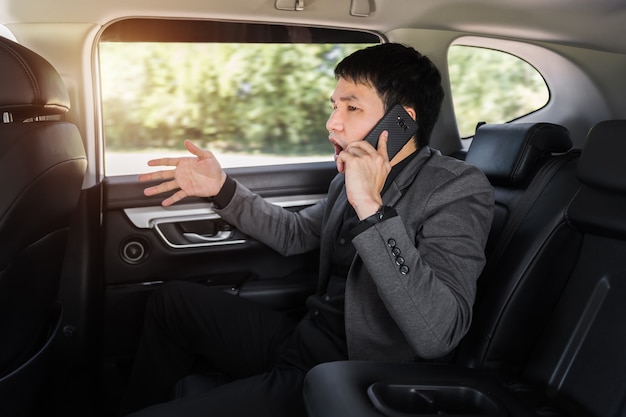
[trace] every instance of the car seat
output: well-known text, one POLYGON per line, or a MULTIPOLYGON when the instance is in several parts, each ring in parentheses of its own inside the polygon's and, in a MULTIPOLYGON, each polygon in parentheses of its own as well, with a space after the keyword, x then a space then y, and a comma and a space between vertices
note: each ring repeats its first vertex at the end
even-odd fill
POLYGON ((76 125, 63 121, 62 115, 70 109, 69 94, 61 77, 49 62, 29 49, 11 40, 0 37, 0 108, 3 120, 0 126, 0 240, 0 339, 0 416, 26 416, 35 402, 34 395, 43 376, 45 354, 50 346, 61 316, 61 308, 58 301, 58 291, 68 233, 72 215, 79 198, 87 162, 81 136, 76 125))

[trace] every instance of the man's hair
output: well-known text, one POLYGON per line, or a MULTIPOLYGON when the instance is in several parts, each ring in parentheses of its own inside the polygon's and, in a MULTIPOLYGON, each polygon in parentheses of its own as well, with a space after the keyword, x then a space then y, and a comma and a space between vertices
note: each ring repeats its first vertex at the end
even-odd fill
POLYGON ((397 104, 412 108, 416 111, 416 117, 418 125, 416 144, 419 148, 428 145, 434 125, 438 118, 444 94, 441 84, 441 76, 437 68, 428 58, 412 48, 396 43, 386 43, 369 47, 355 52, 342 60, 335 68, 335 77, 358 83, 368 85, 374 88, 383 102, 385 111, 397 104))

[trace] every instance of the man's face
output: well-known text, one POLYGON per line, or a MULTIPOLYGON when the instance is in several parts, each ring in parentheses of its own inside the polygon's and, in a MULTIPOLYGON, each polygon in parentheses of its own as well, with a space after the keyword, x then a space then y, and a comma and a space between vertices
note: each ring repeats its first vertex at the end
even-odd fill
POLYGON ((335 146, 335 157, 352 142, 363 140, 367 134, 384 115, 384 104, 373 87, 339 78, 334 91, 330 99, 333 110, 326 124, 326 128, 329 132, 329 141, 335 146))

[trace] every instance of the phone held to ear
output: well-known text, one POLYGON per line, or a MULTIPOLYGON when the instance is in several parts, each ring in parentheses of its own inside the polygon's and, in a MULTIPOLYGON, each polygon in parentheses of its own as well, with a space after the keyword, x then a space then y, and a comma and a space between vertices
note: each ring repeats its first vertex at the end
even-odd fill
POLYGON ((404 109, 402 105, 396 104, 385 114, 368 134, 364 139, 377 149, 378 140, 382 132, 386 130, 388 133, 387 149, 390 160, 399 152, 413 135, 417 132, 418 126, 416 122, 404 109))

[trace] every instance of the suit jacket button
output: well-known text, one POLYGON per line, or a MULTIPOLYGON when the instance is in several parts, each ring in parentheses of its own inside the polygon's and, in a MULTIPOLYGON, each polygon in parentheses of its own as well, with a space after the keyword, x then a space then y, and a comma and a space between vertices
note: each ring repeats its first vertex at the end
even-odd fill
MULTIPOLYGON (((405 259, 403 257, 399 256, 396 259, 396 264, 400 266, 404 265, 405 261, 405 259)), ((408 267, 407 268, 408 270, 408 267)))
POLYGON ((402 265, 399 270, 401 274, 406 275, 409 271, 409 269, 407 265, 402 265))
POLYGON ((396 247, 396 241, 393 239, 389 239, 387 243, 389 247, 393 248, 396 247))

